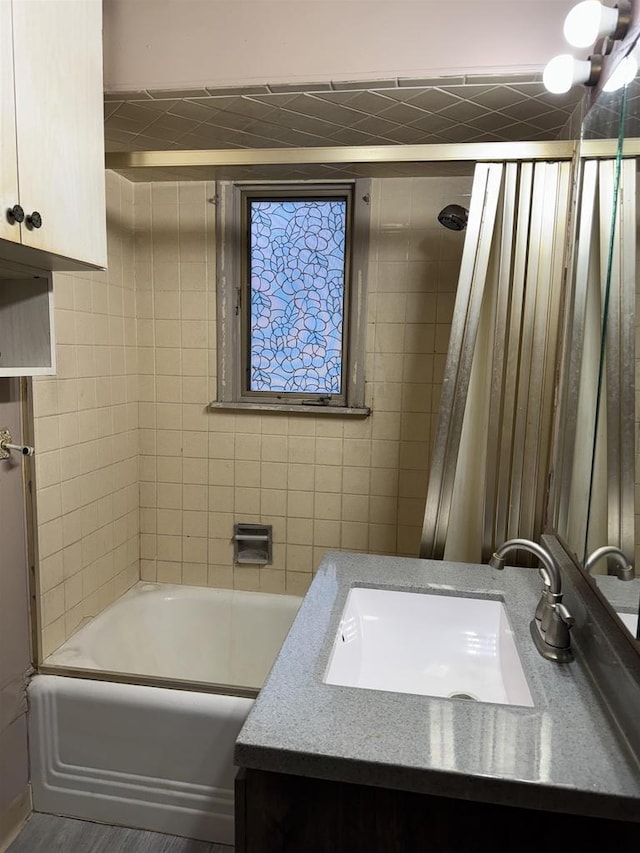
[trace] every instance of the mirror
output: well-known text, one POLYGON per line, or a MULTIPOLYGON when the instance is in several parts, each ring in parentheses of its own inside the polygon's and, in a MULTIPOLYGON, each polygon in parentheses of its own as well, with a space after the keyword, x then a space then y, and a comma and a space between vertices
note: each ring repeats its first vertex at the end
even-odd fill
POLYGON ((575 216, 570 284, 566 305, 564 347, 556 447, 555 481, 551 490, 553 526, 619 616, 620 624, 637 637, 640 600, 640 578, 621 581, 634 575, 619 557, 594 551, 604 545, 616 545, 633 564, 637 553, 634 496, 638 475, 635 470, 635 372, 636 228, 636 160, 640 121, 640 78, 612 93, 602 92, 583 120, 575 169, 575 216))

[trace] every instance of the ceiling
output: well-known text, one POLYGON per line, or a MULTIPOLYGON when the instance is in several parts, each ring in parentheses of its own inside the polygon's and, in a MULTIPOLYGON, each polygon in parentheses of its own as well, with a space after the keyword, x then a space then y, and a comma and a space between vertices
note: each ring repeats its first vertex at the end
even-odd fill
MULTIPOLYGON (((427 80, 384 80, 362 89, 362 84, 312 84, 301 91, 293 86, 266 86, 232 89, 133 92, 105 95, 105 143, 107 151, 216 149, 256 149, 267 148, 460 143, 566 139, 573 115, 582 100, 582 88, 560 96, 547 93, 538 75, 444 77, 427 80)), ((205 170, 165 170, 154 179, 210 177, 205 170)), ((150 180, 150 172, 140 169, 125 172, 133 180, 150 180)), ((345 176, 345 169, 332 168, 324 177, 345 176)), ((291 177, 305 177, 304 170, 298 168, 291 177)))

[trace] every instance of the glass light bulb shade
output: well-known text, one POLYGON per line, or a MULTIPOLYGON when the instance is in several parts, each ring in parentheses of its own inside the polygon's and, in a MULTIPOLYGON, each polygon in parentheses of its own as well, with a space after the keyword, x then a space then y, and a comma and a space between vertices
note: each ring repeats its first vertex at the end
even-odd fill
POLYGON ((600 38, 605 35, 610 35, 614 33, 617 27, 618 19, 618 9, 607 7, 597 0, 584 0, 572 8, 566 17, 564 25, 564 36, 568 43, 575 47, 582 48, 592 45, 600 38))
POLYGON ((638 62, 632 54, 621 60, 603 87, 603 92, 614 92, 628 84, 636 77, 638 70, 638 62))
POLYGON ((577 60, 570 54, 562 54, 555 57, 548 62, 543 72, 543 82, 546 89, 553 94, 563 94, 567 92, 577 83, 584 83, 589 79, 591 71, 590 62, 577 60))

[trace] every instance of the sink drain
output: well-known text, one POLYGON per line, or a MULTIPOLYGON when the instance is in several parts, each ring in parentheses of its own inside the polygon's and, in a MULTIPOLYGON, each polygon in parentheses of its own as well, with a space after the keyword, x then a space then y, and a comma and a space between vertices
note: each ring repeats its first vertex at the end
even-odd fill
POLYGON ((452 692, 447 698, 466 699, 464 700, 479 701, 478 697, 466 692, 452 692))

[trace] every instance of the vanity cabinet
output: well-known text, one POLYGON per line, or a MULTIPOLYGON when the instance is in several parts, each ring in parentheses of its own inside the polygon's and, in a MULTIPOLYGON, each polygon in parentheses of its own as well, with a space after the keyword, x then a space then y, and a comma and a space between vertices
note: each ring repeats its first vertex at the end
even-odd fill
MULTIPOLYGON (((561 665, 541 657, 528 628, 539 601, 540 583, 536 570, 507 566, 501 571, 490 566, 327 551, 280 652, 236 741, 236 853, 502 853, 538 853, 551 845, 560 849, 635 850, 640 829, 640 782, 637 750, 619 713, 596 687, 586 661, 604 656, 602 644, 588 653, 577 642, 574 660, 561 665), (456 696, 434 696, 330 683, 327 676, 337 646, 352 643, 362 672, 378 664, 359 655, 352 623, 375 615, 370 607, 352 619, 345 607, 354 589, 374 589, 471 598, 493 598, 502 601, 533 704, 518 699, 473 701, 456 696)), ((471 658, 498 648, 504 661, 504 646, 466 616, 464 635, 470 638, 468 666, 475 668, 471 658)), ((569 572, 560 564, 568 605, 576 617, 576 641, 588 617, 569 572)), ((378 645, 402 669, 408 656, 398 646, 378 645)), ((425 667, 449 667, 441 653, 444 637, 425 667)), ((625 703, 637 720, 635 693, 625 690, 625 703)))
POLYGON ((611 850, 636 849, 640 824, 528 809, 406 791, 242 768, 236 779, 236 853, 404 853, 424 853, 431 850, 440 853, 503 853, 539 853, 551 844, 559 849, 575 849, 588 839, 588 850, 611 850))
POLYGON ((0 0, 0 258, 48 270, 106 267, 106 226, 102 95, 102 45, 101 0, 0 0))

